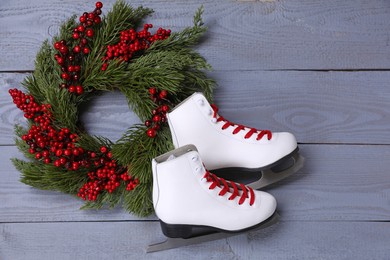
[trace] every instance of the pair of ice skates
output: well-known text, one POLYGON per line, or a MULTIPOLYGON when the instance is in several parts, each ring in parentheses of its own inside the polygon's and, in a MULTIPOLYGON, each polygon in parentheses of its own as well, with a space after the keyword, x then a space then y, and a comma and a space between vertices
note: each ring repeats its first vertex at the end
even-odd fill
POLYGON ((303 159, 298 153, 297 141, 291 133, 272 133, 267 130, 259 130, 231 123, 218 114, 218 108, 210 104, 201 93, 195 93, 180 104, 167 115, 174 145, 176 149, 152 160, 153 178, 153 203, 156 214, 159 218, 164 235, 168 237, 167 241, 149 246, 148 252, 158 251, 227 237, 241 232, 268 227, 277 221, 276 204, 275 198, 268 193, 257 190, 287 177, 300 169, 303 165, 303 159))

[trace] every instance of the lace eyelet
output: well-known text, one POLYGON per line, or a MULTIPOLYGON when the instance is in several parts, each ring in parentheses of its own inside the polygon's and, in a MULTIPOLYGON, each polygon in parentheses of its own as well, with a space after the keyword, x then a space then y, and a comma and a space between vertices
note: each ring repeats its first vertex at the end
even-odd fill
POLYGON ((195 156, 191 158, 193 160, 191 161, 195 161, 194 162, 198 160, 199 159, 195 156))
POLYGON ((204 101, 203 99, 199 99, 198 102, 199 105, 203 106, 205 102, 204 101))
POLYGON ((212 117, 211 122, 215 124, 217 121, 217 119, 215 118, 213 118, 212 117))

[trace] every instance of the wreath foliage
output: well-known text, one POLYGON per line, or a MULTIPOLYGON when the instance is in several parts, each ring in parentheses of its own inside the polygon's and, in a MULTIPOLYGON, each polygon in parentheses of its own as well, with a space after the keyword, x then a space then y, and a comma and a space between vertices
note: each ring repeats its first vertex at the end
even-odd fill
POLYGON ((34 72, 26 78, 22 83, 26 90, 26 95, 14 89, 9 91, 15 102, 27 114, 32 111, 33 115, 28 118, 28 127, 15 126, 17 146, 29 160, 12 159, 15 166, 21 173, 21 182, 39 189, 58 191, 74 195, 86 194, 91 187, 85 184, 96 182, 99 187, 96 197, 84 196, 86 202, 82 208, 100 208, 106 205, 113 207, 121 202, 125 210, 140 216, 147 216, 153 212, 151 197, 152 182, 151 159, 173 148, 169 129, 163 121, 158 127, 155 137, 146 135, 148 127, 144 125, 135 125, 128 129, 118 141, 114 143, 102 136, 92 136, 87 133, 79 119, 80 109, 85 102, 106 91, 119 91, 125 95, 129 106, 138 116, 142 122, 150 120, 159 108, 162 102, 172 107, 196 91, 201 91, 211 100, 214 81, 208 78, 204 71, 211 68, 204 58, 190 47, 197 44, 206 30, 201 18, 203 7, 199 8, 194 17, 194 25, 179 32, 171 33, 167 38, 152 42, 144 50, 136 52, 128 62, 118 59, 105 60, 107 46, 112 46, 120 42, 121 32, 131 29, 136 30, 146 16, 152 14, 152 9, 141 7, 135 8, 120 0, 115 3, 110 11, 91 27, 94 33, 87 45, 89 49, 89 54, 74 56, 81 68, 78 75, 78 83, 83 86, 79 94, 72 93, 68 88, 58 87, 65 82, 62 75, 64 70, 58 64, 58 50, 54 47, 55 43, 63 40, 71 50, 78 44, 73 34, 80 24, 74 15, 61 26, 59 34, 53 38, 53 42, 45 41, 36 57, 34 72), (62 135, 62 141, 68 143, 67 147, 51 148, 60 143, 54 135, 62 135), (105 186, 111 178, 118 182, 117 187, 105 186), (165 93, 162 99, 155 100, 155 93, 165 93), (33 106, 42 108, 30 110, 33 106), (75 161, 77 167, 71 167, 75 161), (36 130, 30 137, 32 129, 36 130), (102 173, 105 166, 108 170, 102 173), (47 122, 45 127, 42 122, 47 122), (39 144, 40 137, 43 141, 39 144))

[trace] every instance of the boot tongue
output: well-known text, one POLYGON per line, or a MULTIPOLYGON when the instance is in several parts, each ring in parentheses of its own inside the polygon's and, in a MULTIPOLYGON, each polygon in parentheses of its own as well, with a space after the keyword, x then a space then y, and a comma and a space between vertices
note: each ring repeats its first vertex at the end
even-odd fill
POLYGON ((175 156, 172 154, 171 154, 166 161, 168 161, 172 160, 176 158, 176 156, 175 156))

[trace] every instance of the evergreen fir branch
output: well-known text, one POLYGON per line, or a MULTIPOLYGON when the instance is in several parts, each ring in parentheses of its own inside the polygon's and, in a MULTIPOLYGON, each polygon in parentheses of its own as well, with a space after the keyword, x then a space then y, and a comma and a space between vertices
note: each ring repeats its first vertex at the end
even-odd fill
POLYGON ((15 144, 20 152, 22 152, 25 157, 31 160, 34 160, 36 156, 30 153, 29 152, 29 145, 25 144, 27 143, 23 141, 23 140, 19 138, 15 138, 15 144))
POLYGON ((76 20, 77 16, 78 15, 72 15, 71 17, 60 26, 59 33, 53 37, 53 43, 61 40, 70 41, 71 41, 73 32, 73 29, 78 25, 76 20))
POLYGON ((136 125, 128 130, 112 147, 112 153, 114 158, 122 165, 127 165, 131 175, 139 179, 141 183, 151 182, 152 178, 151 169, 151 163, 152 159, 174 148, 172 142, 168 126, 160 130, 155 138, 149 138, 146 134, 146 127, 142 125, 136 125))
POLYGON ((127 64, 123 63, 118 60, 111 61, 109 66, 108 66, 106 71, 102 71, 101 68, 103 64, 103 59, 95 59, 95 61, 91 61, 91 59, 86 61, 88 65, 90 63, 94 65, 84 70, 84 74, 81 75, 81 79, 84 87, 88 90, 94 90, 111 91, 121 86, 125 80, 129 79, 129 74, 126 70, 127 64))
POLYGON ((171 36, 163 41, 158 41, 154 42, 146 52, 151 52, 168 49, 174 50, 177 49, 192 47, 198 43, 200 39, 207 30, 207 29, 204 25, 201 17, 203 13, 203 5, 197 11, 194 16, 194 27, 188 27, 177 33, 172 33, 171 36))
POLYGON ((100 152, 100 148, 103 146, 108 147, 108 148, 112 146, 113 143, 108 139, 104 137, 98 136, 94 136, 83 133, 84 134, 80 134, 77 143, 78 146, 83 148, 83 149, 91 151, 100 152))
POLYGON ((84 210, 95 209, 100 209, 106 206, 111 209, 118 205, 121 201, 122 195, 126 192, 125 185, 122 183, 113 193, 109 193, 105 191, 100 194, 99 195, 95 201, 86 201, 82 207, 80 209, 84 210))
POLYGON ((138 86, 136 83, 132 84, 127 84, 119 88, 122 93, 126 96, 129 107, 137 114, 141 121, 147 120, 150 116, 153 109, 156 108, 156 104, 150 99, 150 95, 148 91, 148 87, 154 86, 144 82, 140 82, 138 86))
POLYGON ((93 209, 97 210, 102 208, 104 207, 103 198, 102 199, 103 193, 99 195, 95 201, 92 201, 86 200, 83 206, 80 207, 81 210, 89 210, 93 209))
POLYGON ((50 164, 44 164, 36 161, 34 162, 27 162, 19 159, 13 158, 12 161, 15 167, 18 171, 22 172, 21 178, 21 182, 33 187, 44 190, 54 190, 70 194, 76 194, 82 185, 86 182, 88 177, 86 173, 82 174, 83 171, 68 171, 65 169, 56 167, 50 164))
POLYGON ((136 215, 140 217, 145 217, 149 215, 154 212, 151 196, 151 192, 152 186, 151 182, 146 182, 148 183, 142 183, 138 184, 136 188, 132 191, 131 192, 125 193, 123 201, 123 206, 127 211, 132 212, 136 215))
POLYGON ((24 126, 19 125, 15 125, 14 128, 15 135, 20 138, 25 134, 27 134, 28 130, 23 127, 24 126))
POLYGON ((152 10, 141 6, 135 9, 125 2, 121 0, 118 0, 113 6, 112 10, 104 17, 100 25, 95 30, 95 35, 90 54, 86 57, 82 67, 81 80, 87 89, 111 90, 119 86, 123 80, 128 77, 125 68, 126 64, 119 61, 111 61, 106 71, 102 71, 103 58, 105 54, 106 46, 114 44, 118 42, 120 38, 120 32, 126 30, 137 27, 144 17, 145 17, 153 12, 152 10))
POLYGON ((37 55, 35 65, 35 69, 32 75, 27 77, 23 82, 22 85, 24 85, 30 94, 34 96, 35 100, 41 104, 47 101, 46 97, 47 97, 48 92, 53 91, 54 83, 58 82, 55 87, 58 88, 59 82, 60 77, 59 73, 55 73, 55 65, 52 58, 53 53, 48 41, 46 40, 42 45, 40 50, 37 55))
MULTIPOLYGON (((212 99, 214 89, 216 84, 215 80, 208 77, 204 71, 194 70, 187 70, 183 72, 185 74, 186 78, 185 82, 183 83, 186 85, 181 88, 186 91, 188 94, 185 95, 187 96, 191 95, 194 92, 201 91, 209 102, 213 103, 213 97, 212 99)), ((183 98, 178 101, 179 102, 184 99, 183 98)))
POLYGON ((50 104, 52 113, 53 113, 54 123, 58 128, 67 127, 72 131, 76 130, 76 124, 78 117, 78 111, 77 106, 80 101, 80 97, 75 97, 68 91, 59 87, 60 83, 62 82, 60 76, 60 70, 54 60, 54 49, 49 45, 48 41, 45 41, 37 55, 35 70, 33 74, 27 77, 22 84, 24 85, 30 94, 34 96, 35 100, 39 103, 44 104, 50 104))
POLYGON ((152 11, 154 10, 140 6, 136 9, 133 8, 123 0, 119 0, 114 3, 112 10, 107 13, 102 22, 101 28, 98 35, 96 36, 95 40, 100 46, 104 46, 114 44, 119 40, 119 36, 121 31, 126 30, 133 28, 137 28, 142 20, 147 16, 154 12, 152 11))
POLYGON ((178 50, 162 50, 158 52, 154 52, 148 53, 137 58, 133 60, 131 64, 129 65, 128 70, 132 73, 135 71, 145 68, 166 68, 173 69, 177 71, 176 73, 180 73, 185 67, 192 67, 198 69, 211 69, 211 67, 202 56, 190 49, 183 48, 178 50))
POLYGON ((202 4, 197 10, 194 16, 193 21, 194 27, 200 27, 204 25, 202 18, 202 16, 204 12, 204 7, 202 4))

